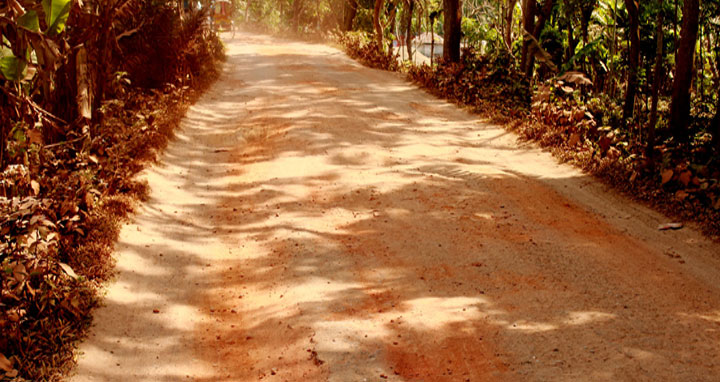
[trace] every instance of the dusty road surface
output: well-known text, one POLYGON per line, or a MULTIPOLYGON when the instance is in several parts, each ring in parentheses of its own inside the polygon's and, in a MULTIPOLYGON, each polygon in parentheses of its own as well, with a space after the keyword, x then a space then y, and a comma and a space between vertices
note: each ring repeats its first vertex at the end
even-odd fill
POLYGON ((720 248, 691 230, 657 231, 663 217, 614 194, 587 177, 533 147, 518 146, 514 136, 412 86, 397 75, 364 68, 333 48, 241 33, 228 44, 228 60, 218 83, 191 109, 160 164, 145 173, 153 192, 132 223, 125 227, 117 247, 119 277, 109 287, 104 308, 98 310, 93 334, 82 346, 74 381, 720 381, 720 248))

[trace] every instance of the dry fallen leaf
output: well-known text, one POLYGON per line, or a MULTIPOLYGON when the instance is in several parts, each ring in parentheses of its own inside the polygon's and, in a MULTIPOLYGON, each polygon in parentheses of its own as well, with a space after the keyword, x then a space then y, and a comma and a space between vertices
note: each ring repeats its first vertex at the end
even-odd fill
POLYGON ((13 370, 12 364, 10 360, 8 360, 4 354, 0 353, 0 368, 4 371, 9 372, 13 370))
POLYGON ((580 139, 580 135, 576 133, 572 134, 568 142, 568 145, 571 147, 575 146, 579 143, 580 139))
POLYGON ((33 180, 31 182, 31 187, 34 193, 34 195, 38 195, 40 192, 40 185, 37 181, 33 180))
POLYGON ((683 223, 666 223, 658 226, 658 230, 676 230, 680 229, 684 227, 683 223))
POLYGON ((677 192, 676 191, 675 197, 677 200, 682 201, 686 199, 689 195, 686 191, 681 190, 677 192))
POLYGON ((59 263, 60 266, 66 274, 73 278, 77 279, 79 277, 70 266, 64 263, 59 263))
POLYGON ((684 171, 686 172, 682 172, 679 176, 678 181, 686 187, 687 187, 690 182, 692 177, 692 173, 689 171, 684 171))
POLYGON ((673 170, 669 169, 662 172, 662 180, 661 184, 665 184, 671 180, 673 176, 674 172, 673 170))

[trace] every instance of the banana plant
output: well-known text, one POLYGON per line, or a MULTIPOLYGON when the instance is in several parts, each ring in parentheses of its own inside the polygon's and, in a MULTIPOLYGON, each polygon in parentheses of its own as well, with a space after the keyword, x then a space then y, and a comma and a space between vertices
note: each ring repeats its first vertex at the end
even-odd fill
POLYGON ((43 69, 52 69, 59 55, 59 50, 57 46, 51 39, 64 31, 73 0, 43 0, 41 4, 44 15, 45 30, 41 30, 40 18, 36 10, 26 10, 15 0, 9 0, 10 12, 0 16, 0 25, 2 29, 2 49, 0 49, 0 79, 16 82, 22 81, 26 79, 28 68, 32 66, 39 66, 43 69))

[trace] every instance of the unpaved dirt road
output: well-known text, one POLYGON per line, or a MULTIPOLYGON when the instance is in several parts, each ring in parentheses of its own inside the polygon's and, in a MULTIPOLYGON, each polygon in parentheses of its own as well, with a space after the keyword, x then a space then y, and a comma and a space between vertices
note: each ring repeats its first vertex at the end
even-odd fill
POLYGON ((690 229, 661 232, 656 227, 667 219, 610 192, 591 179, 533 147, 518 146, 514 136, 412 86, 395 74, 363 68, 333 48, 241 33, 228 44, 228 58, 222 78, 190 111, 160 164, 145 173, 153 192, 132 223, 125 227, 117 247, 119 277, 109 288, 105 307, 98 311, 92 336, 82 345, 79 363, 72 381, 720 381, 720 249, 690 229))

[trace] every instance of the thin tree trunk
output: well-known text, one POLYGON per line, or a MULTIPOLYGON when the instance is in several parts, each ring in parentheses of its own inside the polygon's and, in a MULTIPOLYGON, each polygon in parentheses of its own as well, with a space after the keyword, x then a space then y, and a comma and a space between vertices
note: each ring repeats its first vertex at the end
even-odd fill
POLYGON ((656 52, 654 74, 654 78, 652 90, 652 101, 650 122, 647 128, 647 137, 646 156, 650 170, 654 169, 654 157, 655 135, 660 87, 662 86, 663 74, 663 56, 664 34, 663 24, 664 22, 664 14, 662 9, 663 1, 661 0, 656 22, 657 26, 656 33, 656 52))
POLYGON ((343 18, 342 31, 348 32, 352 30, 355 17, 356 17, 358 7, 357 0, 345 0, 344 5, 344 11, 343 18))
POLYGON ((569 62, 574 57, 577 46, 579 41, 575 38, 572 22, 573 16, 571 11, 567 10, 565 16, 567 20, 567 31, 568 45, 565 62, 569 62))
POLYGON ((689 134, 687 130, 690 113, 690 89, 692 84, 694 68, 693 64, 698 31, 699 5, 699 0, 685 0, 683 11, 683 15, 681 37, 676 60, 676 69, 674 78, 671 108, 670 125, 674 132, 675 138, 681 142, 686 142, 689 138, 689 134))
POLYGON ((634 114, 635 103, 635 99, 637 91, 637 76, 640 56, 639 25, 639 14, 638 3, 634 0, 625 0, 626 6, 628 11, 629 23, 629 51, 627 79, 627 84, 623 112, 623 116, 626 120, 632 118, 634 114))
POLYGON ((714 147, 715 147, 717 153, 720 153, 720 96, 718 96, 717 99, 716 113, 711 123, 711 127, 710 131, 712 132, 713 136, 714 147))
MULTIPOLYGON (((596 4, 596 0, 590 1, 587 0, 581 3, 581 34, 583 42, 583 49, 587 46, 589 42, 589 27, 593 12, 595 8, 596 4)), ((588 64, 590 65, 590 69, 595 69, 596 60, 594 59, 594 55, 591 55, 588 64)), ((586 63, 585 59, 583 59, 583 65, 586 63)), ((586 71, 587 74, 591 74, 590 71, 586 71)), ((594 75, 593 79, 597 80, 594 75)), ((596 83, 597 81, 592 81, 596 83)))
MULTIPOLYGON (((545 0, 542 9, 539 13, 535 0, 525 0, 528 4, 528 9, 533 17, 529 20, 526 18, 524 23, 525 29, 533 38, 539 42, 540 35, 545 25, 551 14, 554 3, 553 0, 545 0), (531 29, 528 29, 528 24, 528 22, 531 29), (537 21, 534 20, 537 15, 537 21)), ((523 69, 527 78, 531 79, 534 73, 535 59, 535 49, 532 47, 530 38, 526 38, 523 47, 523 69)))
MULTIPOLYGON (((613 9, 613 40, 611 50, 611 56, 614 60, 617 50, 617 1, 619 0, 614 0, 613 9)), ((611 98, 615 97, 617 87, 616 86, 615 76, 616 72, 615 67, 611 60, 610 75, 611 79, 609 83, 611 87, 609 93, 611 98)))
POLYGON ((523 30, 521 34, 523 35, 523 43, 521 51, 521 70, 525 71, 528 64, 529 56, 528 58, 531 40, 524 34, 532 34, 534 27, 537 10, 537 5, 536 0, 522 0, 522 5, 523 19, 522 26, 523 30))
MULTIPOLYGON (((391 14, 390 12, 389 19, 389 23, 390 29, 394 35, 395 32, 396 26, 397 7, 394 3, 390 3, 392 7, 391 14)), ((394 54, 394 40, 391 39, 391 40, 388 45, 388 51, 392 54, 394 54)))
POLYGON ((517 0, 507 0, 507 4, 508 8, 504 10, 504 20, 503 37, 506 49, 510 52, 512 52, 512 46, 513 38, 512 34, 513 26, 513 20, 515 5, 517 4, 517 0))
POLYGON ((460 61, 461 29, 462 9, 460 0, 443 0, 444 10, 444 32, 443 57, 446 62, 451 62, 455 63, 460 61))
POLYGON ((411 43, 412 45, 412 18, 414 7, 415 0, 407 0, 407 8, 405 13, 406 15, 405 42, 409 60, 412 61, 413 59, 412 48, 411 43))
POLYGON ((434 33, 434 19, 431 19, 430 22, 431 43, 431 52, 430 59, 431 67, 433 66, 434 62, 434 48, 435 44, 434 33))
POLYGON ((698 65, 700 69, 700 73, 698 73, 698 77, 697 81, 700 83, 696 85, 702 103, 704 104, 705 100, 704 85, 705 72, 703 44, 702 44, 704 28, 700 26, 699 29, 699 33, 697 39, 701 43, 697 44, 699 49, 698 53, 699 57, 699 61, 698 65))
POLYGON ((292 23, 294 31, 297 32, 299 28, 300 20, 303 9, 304 4, 304 0, 294 0, 293 7, 293 16, 292 23))
POLYGON ((374 10, 373 15, 373 22, 375 33, 375 37, 378 47, 381 51, 384 49, 383 40, 383 32, 382 27, 380 21, 380 15, 384 4, 384 0, 375 0, 374 10))
POLYGON ((674 0, 674 18, 673 22, 674 34, 674 53, 676 57, 677 55, 679 43, 678 45, 678 22, 679 18, 678 13, 678 4, 679 0, 674 0))
MULTIPOLYGON (((715 115, 712 121, 710 130, 713 135, 713 141, 716 153, 720 153, 720 94, 716 95, 717 99, 716 101, 717 103, 715 115)), ((716 62, 717 72, 720 72, 720 48, 716 52, 716 62)))

